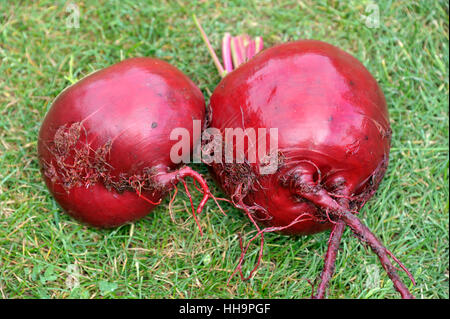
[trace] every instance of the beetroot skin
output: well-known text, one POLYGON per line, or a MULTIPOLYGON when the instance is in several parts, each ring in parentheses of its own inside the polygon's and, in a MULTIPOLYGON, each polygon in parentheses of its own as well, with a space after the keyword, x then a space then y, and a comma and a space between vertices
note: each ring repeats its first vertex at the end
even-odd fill
POLYGON ((140 218, 148 214, 174 186, 178 181, 188 176, 193 177, 203 187, 204 197, 199 207, 199 213, 209 195, 206 184, 200 175, 191 169, 172 162, 169 155, 174 142, 169 139, 170 132, 176 127, 185 128, 191 133, 191 148, 194 140, 200 137, 193 135, 193 120, 203 121, 205 114, 204 99, 202 93, 189 78, 173 66, 161 60, 150 58, 132 58, 121 62, 91 74, 65 90, 56 98, 46 116, 40 129, 38 145, 39 159, 46 185, 56 200, 67 213, 84 222, 97 227, 114 227, 140 218))
POLYGON ((212 163, 211 167, 216 179, 237 207, 241 208, 256 225, 262 246, 264 232, 277 231, 289 234, 305 235, 333 229, 321 284, 317 296, 321 298, 334 269, 334 261, 344 226, 348 225, 355 234, 375 251, 398 291, 406 298, 412 297, 400 278, 387 256, 395 258, 354 214, 373 196, 382 179, 388 164, 391 135, 388 113, 384 96, 376 81, 369 72, 356 58, 336 47, 320 41, 304 40, 275 46, 260 53, 224 77, 214 91, 210 101, 209 127, 221 129, 222 135, 225 128, 278 128, 278 169, 274 174, 260 175, 261 157, 254 163, 212 163))

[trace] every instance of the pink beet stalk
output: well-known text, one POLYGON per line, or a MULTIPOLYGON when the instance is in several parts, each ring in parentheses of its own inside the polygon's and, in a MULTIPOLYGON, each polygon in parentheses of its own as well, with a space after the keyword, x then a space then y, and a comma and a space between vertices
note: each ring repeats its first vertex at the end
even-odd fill
POLYGON ((263 38, 259 36, 255 38, 255 45, 256 51, 255 49, 255 54, 263 50, 264 47, 263 38))
POLYGON ((225 77, 230 72, 237 68, 242 64, 246 62, 263 49, 263 42, 262 37, 258 36, 253 39, 247 34, 232 37, 230 33, 226 33, 222 39, 222 49, 223 67, 213 48, 204 30, 194 14, 193 19, 206 45, 208 50, 221 77, 225 77))
POLYGON ((254 56, 256 52, 256 48, 255 41, 251 39, 246 49, 247 60, 251 59, 254 56))
POLYGON ((250 36, 246 34, 240 36, 241 38, 242 43, 244 48, 246 49, 252 40, 250 36))
POLYGON ((231 55, 231 37, 230 33, 225 33, 222 43, 222 55, 224 64, 225 72, 229 72, 233 71, 233 67, 231 55))
POLYGON ((240 66, 243 62, 243 58, 241 48, 240 38, 238 35, 237 37, 233 37, 231 40, 231 52, 233 61, 234 69, 235 69, 240 66))
POLYGON ((224 77, 226 73, 226 72, 221 64, 219 59, 216 54, 205 32, 201 26, 195 15, 193 15, 193 18, 196 25, 199 30, 206 45, 210 53, 218 71, 221 76, 224 77))
POLYGON ((246 57, 245 40, 245 35, 240 35, 236 37, 238 40, 238 48, 241 59, 241 63, 240 64, 244 63, 246 61, 246 57))

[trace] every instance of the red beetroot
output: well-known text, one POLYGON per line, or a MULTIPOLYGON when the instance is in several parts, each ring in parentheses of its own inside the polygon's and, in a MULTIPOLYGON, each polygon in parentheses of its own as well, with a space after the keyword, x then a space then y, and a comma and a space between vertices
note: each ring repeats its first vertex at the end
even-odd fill
MULTIPOLYGON (((264 175, 260 171, 268 160, 257 155, 255 163, 249 160, 249 154, 256 150, 260 141, 266 140, 266 152, 269 138, 259 135, 252 149, 247 141, 244 148, 246 159, 244 163, 232 162, 212 163, 211 167, 216 179, 238 208, 242 209, 257 228, 257 232, 245 247, 241 244, 242 253, 237 269, 244 280, 250 278, 260 262, 265 233, 275 231, 295 235, 306 235, 332 229, 320 284, 315 297, 320 298, 324 297, 327 285, 333 273, 336 255, 345 225, 349 226, 356 236, 376 253, 396 288, 404 298, 413 298, 398 275, 388 256, 392 257, 415 283, 410 273, 380 242, 354 214, 373 196, 383 177, 388 164, 391 134, 385 98, 375 79, 357 59, 336 47, 320 41, 304 40, 279 45, 263 51, 248 62, 241 65, 246 59, 234 64, 235 70, 217 68, 224 77, 212 94, 210 102, 209 127, 219 129, 226 144, 226 128, 241 129, 278 128, 278 156, 276 172, 264 175), (244 278, 241 268, 244 256, 251 242, 261 236, 260 256, 257 264, 248 277, 244 278)), ((228 45, 230 36, 226 35, 223 40, 224 60, 231 55, 237 55, 228 45)), ((219 60, 201 31, 210 52, 217 66, 219 60)), ((233 144, 235 159, 238 153, 236 144, 233 144)))
POLYGON ((168 139, 173 128, 187 128, 194 140, 200 136, 193 136, 193 120, 203 121, 205 116, 204 99, 201 92, 190 79, 175 67, 161 60, 149 58, 132 58, 121 62, 91 74, 63 91, 55 100, 44 120, 39 134, 38 153, 44 179, 50 192, 65 211, 74 217, 93 226, 104 227, 114 227, 147 215, 178 182, 189 176, 195 179, 202 187, 204 195, 196 213, 201 211, 210 194, 205 182, 200 175, 191 169, 172 162, 169 155, 171 148, 176 142, 168 139))
MULTIPOLYGON (((385 99, 375 80, 359 61, 335 47, 320 41, 299 41, 274 47, 263 52, 225 77, 213 92, 210 103, 212 114, 210 126, 223 130, 227 127, 236 128, 278 128, 278 147, 281 154, 279 172, 258 179, 260 187, 246 196, 247 201, 262 206, 272 218, 265 223, 271 226, 284 226, 293 221, 298 215, 307 212, 317 215, 322 205, 313 204, 316 200, 298 200, 305 197, 300 188, 319 187, 335 194, 352 196, 351 207, 358 209, 369 199, 377 187, 387 167, 391 133, 385 99), (270 189, 269 195, 264 189, 270 189)), ((332 223, 310 220, 305 222, 299 222, 283 231, 293 234, 311 234, 331 228, 332 223)), ((224 174, 220 182, 231 196, 237 185, 227 183, 228 175, 224 174)), ((257 179, 258 167, 255 163, 252 168, 256 176, 244 176, 248 179, 257 179)))

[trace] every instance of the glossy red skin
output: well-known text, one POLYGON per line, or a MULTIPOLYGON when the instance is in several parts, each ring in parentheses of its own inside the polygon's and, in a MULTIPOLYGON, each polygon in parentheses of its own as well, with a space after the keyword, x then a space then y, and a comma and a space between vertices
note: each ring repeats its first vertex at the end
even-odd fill
MULTIPOLYGON (((260 176, 257 190, 249 193, 243 201, 249 205, 257 204, 265 208, 274 219, 264 223, 269 226, 286 226, 300 214, 307 212, 317 213, 318 208, 307 201, 300 203, 291 189, 281 186, 280 178, 298 165, 298 160, 309 160, 320 168, 324 187, 329 191, 334 191, 340 178, 346 182, 338 191, 351 195, 357 195, 364 191, 377 188, 386 167, 390 144, 390 130, 388 113, 384 96, 376 81, 366 68, 355 58, 335 46, 320 41, 305 40, 278 45, 266 50, 225 77, 213 92, 210 103, 212 113, 211 126, 222 130, 227 127, 236 128, 278 128, 278 145, 284 157, 284 164, 276 174, 260 176), (376 172, 379 176, 374 185, 368 185, 369 179, 376 172)), ((283 233, 305 235, 319 232, 330 228, 332 224, 304 221, 291 227, 283 233)), ((221 167, 214 165, 213 170, 222 187, 227 182, 220 177, 221 167)), ((235 191, 235 187, 224 187, 225 191, 231 196, 235 191)))
MULTIPOLYGON (((118 176, 121 172, 130 175, 142 173, 144 168, 157 167, 163 172, 176 169, 180 164, 173 164, 169 156, 172 145, 177 142, 169 139, 170 132, 177 127, 187 128, 193 137, 193 120, 203 120, 205 115, 205 105, 202 93, 189 78, 173 66, 161 60, 150 58, 131 58, 123 61, 89 75, 63 91, 53 103, 44 120, 39 133, 38 150, 41 165, 54 159, 49 149, 58 128, 63 125, 82 121, 87 133, 87 139, 94 150, 110 140, 114 141, 110 152, 109 163, 112 167, 111 176, 118 176)), ((74 187, 66 191, 59 182, 54 183, 43 173, 46 185, 56 200, 67 213, 80 220, 91 225, 101 227, 114 227, 140 218, 148 214, 155 206, 142 199, 133 191, 118 192, 114 190, 109 190, 101 183, 79 187, 74 187)), ((152 194, 143 192, 144 196, 156 202, 164 195, 162 191, 152 194)))

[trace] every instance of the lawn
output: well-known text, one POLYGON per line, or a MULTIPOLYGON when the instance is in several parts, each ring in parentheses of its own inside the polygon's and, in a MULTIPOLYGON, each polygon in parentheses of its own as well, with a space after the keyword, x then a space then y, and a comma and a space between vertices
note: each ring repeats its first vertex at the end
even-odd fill
MULTIPOLYGON (((93 71, 130 57, 153 56, 168 61, 182 70, 201 88, 207 101, 220 79, 191 17, 195 13, 218 50, 223 32, 244 33, 263 36, 266 46, 302 38, 319 39, 341 47, 362 61, 379 82, 385 93, 390 113, 393 138, 388 171, 376 195, 361 211, 361 218, 411 271, 418 284, 413 287, 402 272, 402 277, 417 298, 449 298, 449 140, 449 62, 448 1, 379 1, 377 6, 372 1, 228 1, 223 3, 203 1, 94 1, 31 1, 0 0, 0 297, 5 298, 309 298, 312 289, 306 279, 314 281, 321 271, 329 233, 297 238, 268 233, 261 266, 251 281, 242 282, 238 276, 227 283, 240 255, 237 233, 247 234, 253 230, 251 223, 240 211, 225 203, 226 217, 211 203, 199 218, 205 233, 202 238, 189 212, 186 194, 181 191, 174 202, 175 224, 167 211, 168 199, 146 218, 113 230, 98 230, 81 224, 64 214, 48 192, 41 178, 36 154, 37 136, 40 124, 55 97, 62 89, 93 71)), ((329 291, 330 298, 399 298, 374 254, 363 246, 346 230, 329 291)), ((224 196, 213 184, 205 166, 196 164, 194 168, 206 175, 215 194, 224 196)), ((257 255, 257 245, 250 254, 246 270, 250 270, 257 255)))

